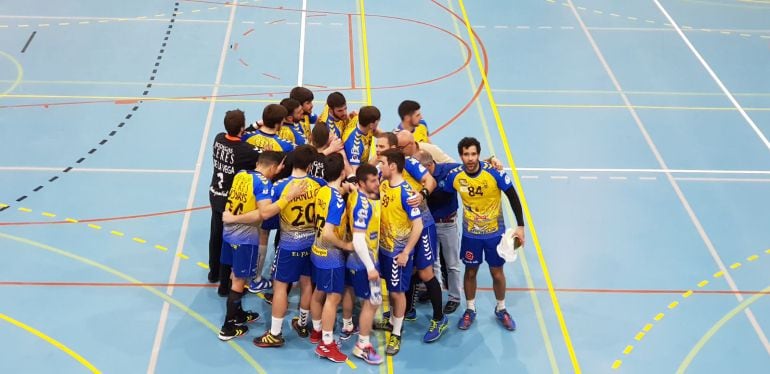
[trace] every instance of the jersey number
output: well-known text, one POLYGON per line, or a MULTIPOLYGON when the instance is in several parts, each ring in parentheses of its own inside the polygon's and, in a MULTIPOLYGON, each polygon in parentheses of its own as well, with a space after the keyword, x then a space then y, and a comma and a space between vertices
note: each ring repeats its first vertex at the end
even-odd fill
POLYGON ((308 203, 305 207, 299 206, 295 206, 290 209, 296 213, 296 217, 291 223, 292 226, 301 226, 305 225, 309 223, 313 223, 314 213, 314 203, 308 203))
POLYGON ((235 201, 227 199, 226 209, 228 210, 234 215, 239 215, 242 213, 243 209, 243 203, 241 202, 237 202, 237 206, 235 201))
POLYGON ((483 196, 483 193, 480 185, 474 189, 475 188, 471 187, 468 190, 468 195, 472 197, 477 195, 482 196, 483 196))
POLYGON ((317 215, 315 219, 316 237, 319 238, 321 237, 322 231, 325 225, 325 218, 320 215, 317 215))

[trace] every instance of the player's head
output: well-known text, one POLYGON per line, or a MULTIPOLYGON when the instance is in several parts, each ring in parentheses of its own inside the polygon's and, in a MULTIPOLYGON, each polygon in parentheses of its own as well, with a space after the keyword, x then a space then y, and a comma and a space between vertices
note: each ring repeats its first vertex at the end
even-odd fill
POLYGON ((236 110, 227 111, 224 118, 224 126, 228 135, 233 136, 240 136, 245 127, 245 113, 238 109, 234 109, 236 110))
POLYGON ((396 148, 398 144, 398 138, 394 133, 390 132, 385 132, 377 135, 376 138, 376 153, 378 156, 384 151, 392 148, 396 148))
POLYGON ((395 149, 389 149, 382 152, 378 158, 378 162, 381 164, 381 168, 383 178, 388 179, 392 178, 395 175, 402 174, 405 164, 405 155, 401 150, 395 149))
POLYGON ((318 149, 322 149, 328 146, 330 138, 330 131, 328 127, 325 123, 318 122, 314 126, 311 132, 311 141, 312 145, 318 149))
POLYGON ((265 107, 263 111, 262 116, 263 125, 268 128, 273 129, 277 129, 278 127, 283 121, 288 114, 287 110, 282 106, 278 104, 270 104, 265 107))
POLYGON ((309 115, 312 113, 314 96, 311 90, 304 87, 294 87, 290 92, 290 98, 297 100, 301 105, 304 114, 309 115))
POLYGON ((431 154, 424 150, 419 150, 416 154, 412 156, 424 167, 429 170, 432 174, 435 169, 435 162, 431 154))
POLYGON ((302 145, 295 148, 292 152, 292 166, 294 170, 300 170, 307 171, 312 162, 316 159, 317 153, 313 147, 309 145, 302 145))
POLYGON ((381 116, 381 114, 378 108, 374 106, 364 106, 360 108, 358 115, 358 122, 360 126, 366 128, 367 132, 371 132, 375 131, 379 123, 381 116))
POLYGON ((324 179, 328 182, 332 182, 336 181, 341 180, 345 166, 345 164, 342 155, 339 153, 335 153, 328 156, 324 159, 324 179))
POLYGON ((418 149, 412 133, 408 131, 400 131, 395 134, 398 140, 398 148, 402 150, 406 156, 412 156, 417 153, 418 149))
POLYGON ((328 95, 326 103, 329 108, 330 114, 336 119, 348 119, 347 106, 346 99, 342 93, 338 92, 333 92, 328 95))
POLYGON ((257 164, 257 168, 266 178, 271 179, 276 175, 281 172, 284 166, 284 160, 285 156, 282 152, 270 151, 264 151, 260 153, 259 158, 257 164))
POLYGON ((280 103, 287 111, 287 115, 284 120, 284 122, 291 123, 296 123, 300 121, 303 115, 303 113, 300 102, 292 98, 284 98, 280 103))
POLYGON ((462 162, 465 166, 467 170, 471 172, 475 172, 479 166, 479 156, 481 149, 480 143, 476 138, 470 137, 463 137, 458 144, 458 152, 462 162))
POLYGON ((373 195, 378 193, 380 181, 378 175, 378 171, 376 167, 372 165, 364 163, 359 166, 356 171, 356 177, 359 189, 361 191, 369 195, 373 195))
POLYGON ((411 126, 417 126, 422 117, 420 104, 415 101, 411 100, 404 100, 398 107, 398 113, 403 123, 409 124, 411 126))

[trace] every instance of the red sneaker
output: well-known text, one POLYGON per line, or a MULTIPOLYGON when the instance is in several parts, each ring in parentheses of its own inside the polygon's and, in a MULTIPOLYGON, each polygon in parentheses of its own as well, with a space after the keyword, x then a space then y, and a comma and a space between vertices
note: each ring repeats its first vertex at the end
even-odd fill
POLYGON ((322 331, 317 331, 313 329, 311 329, 310 337, 309 339, 312 344, 318 344, 321 342, 322 338, 322 331))
POLYGON ((326 358, 333 362, 338 363, 344 363, 347 359, 347 355, 343 354, 339 349, 339 348, 334 341, 327 345, 320 343, 315 350, 317 355, 322 358, 326 358))

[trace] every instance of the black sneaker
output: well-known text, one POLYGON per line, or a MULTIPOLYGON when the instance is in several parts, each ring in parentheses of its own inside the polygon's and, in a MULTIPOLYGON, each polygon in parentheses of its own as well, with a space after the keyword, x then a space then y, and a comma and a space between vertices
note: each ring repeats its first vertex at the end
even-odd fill
POLYGON ((219 332, 218 337, 221 341, 227 341, 237 337, 245 335, 249 330, 247 326, 243 325, 237 325, 230 323, 226 323, 219 332))
POLYGON ((291 324, 292 328, 296 331, 299 337, 303 338, 307 338, 309 335, 309 330, 307 326, 301 326, 299 321, 299 317, 294 317, 291 322, 291 324))
POLYGON ((237 325, 244 325, 248 323, 257 322, 260 318, 260 317, 259 313, 248 311, 241 311, 241 312, 236 318, 233 322, 237 325))
POLYGON ((417 294, 417 301, 422 304, 426 303, 430 301, 430 294, 426 291, 418 291, 417 294))
POLYGON ((459 302, 453 300, 449 300, 446 304, 443 310, 444 315, 445 314, 451 314, 456 311, 460 304, 459 302))
POLYGON ((393 330, 393 326, 389 321, 388 319, 383 319, 381 320, 375 320, 373 323, 373 329, 376 330, 380 330, 392 332, 393 330))
POLYGON ((268 293, 265 292, 257 294, 258 296, 259 297, 267 303, 267 304, 272 305, 273 295, 272 293, 268 293))

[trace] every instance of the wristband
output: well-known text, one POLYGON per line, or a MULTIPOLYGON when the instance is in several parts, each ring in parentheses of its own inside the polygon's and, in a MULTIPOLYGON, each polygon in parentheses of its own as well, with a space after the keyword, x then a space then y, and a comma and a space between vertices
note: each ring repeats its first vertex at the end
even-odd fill
POLYGON ((282 211, 288 204, 288 201, 284 199, 280 199, 276 202, 278 206, 282 211))

